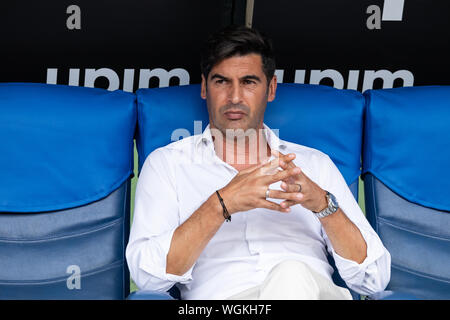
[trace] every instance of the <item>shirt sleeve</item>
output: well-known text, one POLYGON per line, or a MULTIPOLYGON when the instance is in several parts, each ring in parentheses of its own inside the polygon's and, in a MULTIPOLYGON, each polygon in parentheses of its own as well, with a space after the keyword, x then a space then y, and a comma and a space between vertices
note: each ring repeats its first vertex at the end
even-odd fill
POLYGON ((326 155, 326 162, 327 162, 322 189, 325 189, 335 195, 341 209, 346 215, 359 229, 367 245, 367 251, 365 260, 359 264, 356 262, 342 257, 335 252, 330 241, 322 226, 322 233, 327 245, 327 249, 334 259, 335 263, 340 275, 349 288, 361 294, 368 295, 378 292, 383 291, 386 287, 390 280, 391 258, 389 253, 382 243, 380 239, 368 222, 338 169, 330 158, 326 155))
POLYGON ((131 277, 140 289, 166 291, 178 282, 186 284, 192 281, 192 272, 193 266, 184 274, 180 276, 166 273, 166 262, 173 234, 180 223, 178 203, 173 171, 171 173, 170 157, 166 157, 164 149, 157 149, 148 156, 143 165, 136 188, 134 213, 130 236, 126 251, 126 257, 131 277))

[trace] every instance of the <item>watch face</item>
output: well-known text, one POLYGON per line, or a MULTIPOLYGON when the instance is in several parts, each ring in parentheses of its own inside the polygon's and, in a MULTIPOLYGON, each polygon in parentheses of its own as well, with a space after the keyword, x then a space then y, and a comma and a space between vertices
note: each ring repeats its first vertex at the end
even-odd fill
POLYGON ((328 202, 328 207, 323 210, 323 211, 316 213, 316 216, 319 218, 323 218, 337 211, 339 208, 337 201, 334 195, 330 193, 327 190, 327 194, 326 194, 328 202))
POLYGON ((329 194, 329 207, 331 207, 333 212, 335 212, 339 207, 336 199, 334 195, 330 193, 329 194))
POLYGON ((334 195, 330 193, 330 198, 333 205, 333 206, 337 206, 337 201, 334 195))

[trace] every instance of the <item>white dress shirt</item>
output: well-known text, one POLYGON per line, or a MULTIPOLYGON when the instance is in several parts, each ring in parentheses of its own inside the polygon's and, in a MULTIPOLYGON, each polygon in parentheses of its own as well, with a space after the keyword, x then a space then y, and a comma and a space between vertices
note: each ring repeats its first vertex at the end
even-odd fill
MULTIPOLYGON (((330 158, 319 150, 281 140, 265 125, 265 135, 271 149, 296 154, 294 162, 306 175, 323 189, 335 195, 340 207, 347 216, 359 229, 367 245, 367 258, 360 264, 341 257, 334 250, 318 218, 310 211, 299 205, 292 206, 290 214, 259 208, 233 214, 231 222, 224 222, 204 249, 195 263, 186 273, 180 276, 166 273, 166 260, 174 230, 186 220, 217 190, 227 185, 239 171, 216 156, 209 126, 200 134, 188 137, 153 151, 146 159, 141 170, 136 190, 133 222, 126 256, 132 278, 140 289, 166 291, 176 283, 180 290, 182 299, 224 299, 250 288, 261 284, 274 266, 283 260, 300 260, 331 280, 333 269, 327 261, 327 251, 332 254, 340 274, 347 286, 358 293, 367 295, 384 290, 390 279, 390 255, 366 219, 339 171, 330 158)), ((271 189, 282 190, 278 182, 271 185, 271 189)), ((270 199, 278 203, 283 200, 270 199)))

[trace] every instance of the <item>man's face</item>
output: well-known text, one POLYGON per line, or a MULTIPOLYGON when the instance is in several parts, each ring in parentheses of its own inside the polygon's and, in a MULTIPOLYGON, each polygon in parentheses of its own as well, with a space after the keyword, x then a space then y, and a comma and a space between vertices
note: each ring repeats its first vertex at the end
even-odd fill
POLYGON ((268 101, 272 101, 275 97, 276 85, 276 77, 274 76, 270 81, 269 85, 262 68, 262 60, 260 55, 256 54, 250 54, 242 56, 235 56, 224 60, 213 67, 210 72, 206 81, 202 75, 202 83, 201 94, 202 98, 207 100, 208 109, 211 128, 215 128, 221 131, 225 135, 227 129, 258 129, 262 127, 264 112, 268 101))

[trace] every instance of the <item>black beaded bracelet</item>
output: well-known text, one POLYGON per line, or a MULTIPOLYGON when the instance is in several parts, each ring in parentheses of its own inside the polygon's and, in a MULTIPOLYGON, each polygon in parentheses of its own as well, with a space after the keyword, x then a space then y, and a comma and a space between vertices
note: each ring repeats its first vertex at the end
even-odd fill
POLYGON ((216 193, 219 199, 221 206, 222 204, 223 211, 223 215, 227 222, 230 222, 231 220, 231 216, 228 211, 225 205, 223 200, 218 191, 217 189, 216 192, 216 193))

